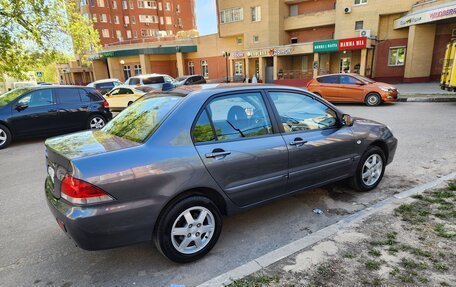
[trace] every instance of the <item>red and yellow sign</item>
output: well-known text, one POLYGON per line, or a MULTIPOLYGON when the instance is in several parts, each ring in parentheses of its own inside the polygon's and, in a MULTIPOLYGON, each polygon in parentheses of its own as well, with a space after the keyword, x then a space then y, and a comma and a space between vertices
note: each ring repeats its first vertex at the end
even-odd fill
POLYGON ((355 50, 362 49, 367 47, 367 38, 365 37, 359 37, 357 38, 353 38, 343 39, 339 40, 339 51, 350 50, 355 50))

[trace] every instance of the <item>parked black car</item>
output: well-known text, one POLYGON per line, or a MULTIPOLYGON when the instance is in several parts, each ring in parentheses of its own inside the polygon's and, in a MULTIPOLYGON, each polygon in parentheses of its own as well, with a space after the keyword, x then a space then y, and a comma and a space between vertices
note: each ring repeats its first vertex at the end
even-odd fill
POLYGON ((176 79, 177 83, 177 86, 186 85, 195 85, 206 84, 206 81, 204 77, 200 75, 185 75, 187 76, 183 76, 176 79))
POLYGON ((15 89, 4 94, 0 95, 0 149, 7 147, 13 139, 27 137, 50 135, 59 134, 86 129, 98 129, 104 127, 107 122, 112 119, 112 114, 109 109, 109 105, 102 95, 93 88, 73 86, 39 86, 35 87, 28 87, 15 89))

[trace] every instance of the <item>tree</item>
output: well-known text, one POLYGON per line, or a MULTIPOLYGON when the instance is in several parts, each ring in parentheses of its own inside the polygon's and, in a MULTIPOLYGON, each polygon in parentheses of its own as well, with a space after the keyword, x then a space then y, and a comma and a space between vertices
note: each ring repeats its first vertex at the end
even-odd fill
POLYGON ((26 78, 26 72, 37 66, 45 66, 53 62, 66 61, 74 52, 81 54, 83 62, 88 59, 87 54, 91 51, 95 52, 99 50, 99 38, 98 33, 93 27, 91 19, 80 14, 77 0, 0 0, 0 72, 16 78, 22 79, 26 78), (70 37, 74 37, 72 43, 70 37))

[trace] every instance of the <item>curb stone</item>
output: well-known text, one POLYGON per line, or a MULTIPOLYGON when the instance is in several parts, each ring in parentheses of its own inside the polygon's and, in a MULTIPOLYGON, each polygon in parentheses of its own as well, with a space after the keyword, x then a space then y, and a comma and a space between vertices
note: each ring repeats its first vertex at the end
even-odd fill
POLYGON ((428 97, 424 96, 420 97, 411 97, 403 96, 405 97, 401 97, 396 101, 399 102, 456 102, 456 96, 438 97, 434 97, 432 96, 428 97))

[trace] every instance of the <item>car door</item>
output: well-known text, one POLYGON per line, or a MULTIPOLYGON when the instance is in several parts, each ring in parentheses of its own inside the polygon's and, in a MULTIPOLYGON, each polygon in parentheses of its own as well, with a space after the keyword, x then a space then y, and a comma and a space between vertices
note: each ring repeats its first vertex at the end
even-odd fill
POLYGON ((86 128, 88 118, 90 114, 89 103, 85 102, 82 102, 80 94, 78 88, 56 88, 55 91, 57 98, 59 106, 59 117, 61 121, 61 125, 60 126, 61 130, 78 130, 86 128))
POLYGON ((124 96, 123 92, 127 89, 121 88, 115 88, 108 94, 110 95, 106 95, 106 99, 108 102, 111 109, 116 110, 123 108, 124 108, 123 103, 125 99, 124 100, 124 96))
POLYGON ((353 161, 356 143, 351 128, 343 125, 337 117, 337 113, 323 102, 306 94, 292 91, 272 91, 268 93, 281 123, 282 134, 289 151, 289 177, 287 191, 292 192, 348 177, 353 166, 353 161))
POLYGON ((338 101, 339 89, 339 79, 337 75, 331 75, 327 76, 324 76, 316 79, 319 83, 317 92, 325 99, 329 101, 334 102, 338 101))
POLYGON ((245 91, 243 92, 223 95, 212 98, 200 115, 192 131, 196 149, 210 174, 231 200, 240 206, 244 206, 279 196, 285 192, 288 164, 288 152, 284 141, 277 129, 277 125, 273 126, 270 114, 265 104, 263 94, 259 91, 245 91))
POLYGON ((19 98, 16 103, 12 107, 12 115, 10 121, 14 129, 17 136, 29 136, 49 134, 58 130, 59 121, 58 118, 58 107, 56 103, 55 96, 52 89, 37 89, 19 98))
POLYGON ((340 75, 339 78, 340 87, 339 90, 339 97, 340 101, 349 102, 364 102, 364 84, 360 81, 352 76, 348 75, 340 75))

